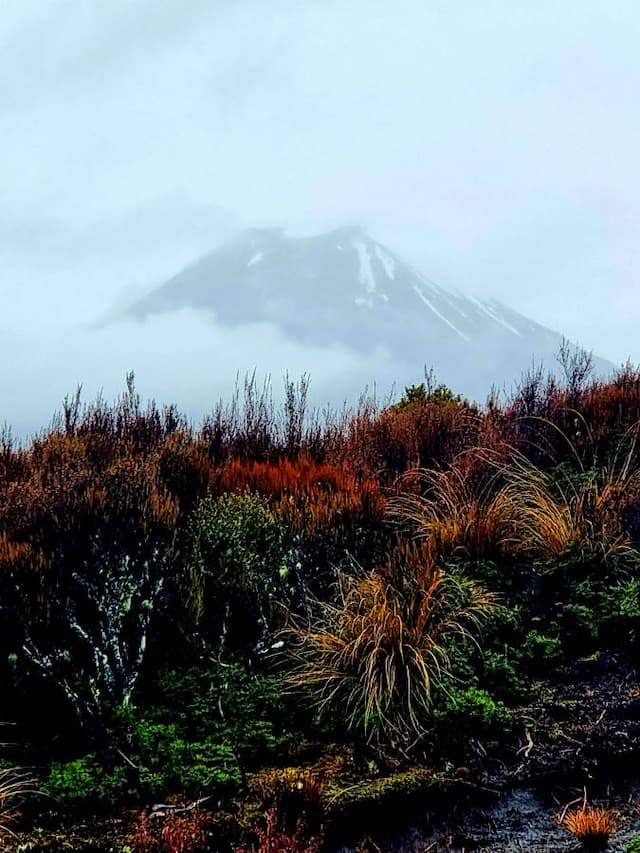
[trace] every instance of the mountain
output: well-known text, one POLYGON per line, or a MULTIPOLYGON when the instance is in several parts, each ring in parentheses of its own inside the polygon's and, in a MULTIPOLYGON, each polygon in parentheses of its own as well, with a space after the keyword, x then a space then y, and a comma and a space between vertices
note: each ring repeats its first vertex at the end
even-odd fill
MULTIPOLYGON (((293 238, 276 229, 247 230, 184 270, 126 309, 129 316, 140 318, 187 307, 212 314, 220 325, 231 327, 261 322, 272 324, 292 340, 318 347, 340 344, 365 355, 383 349, 388 355, 387 376, 377 376, 379 382, 409 383, 420 380, 424 366, 433 367, 437 377, 468 396, 484 400, 492 384, 510 387, 535 360, 552 368, 563 336, 533 321, 493 299, 481 299, 439 286, 358 227, 343 228, 313 237, 293 238)), ((608 373, 614 366, 601 359, 595 359, 598 372, 608 373)))

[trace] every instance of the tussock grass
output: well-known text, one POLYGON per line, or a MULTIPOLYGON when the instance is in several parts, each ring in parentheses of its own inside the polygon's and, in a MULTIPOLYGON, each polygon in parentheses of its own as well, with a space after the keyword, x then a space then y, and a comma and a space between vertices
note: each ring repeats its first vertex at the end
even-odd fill
POLYGON ((604 849, 612 833, 616 830, 620 823, 620 817, 614 810, 584 805, 562 817, 561 824, 588 849, 604 849))
POLYGON ((520 452, 512 449, 506 461, 484 450, 476 451, 491 472, 479 477, 470 477, 462 464, 455 463, 447 470, 414 471, 411 479, 419 481, 422 493, 404 492, 389 501, 389 516, 398 523, 408 525, 419 539, 424 539, 443 559, 460 556, 470 559, 513 557, 550 562, 570 553, 584 559, 595 557, 605 562, 614 557, 640 558, 622 521, 624 509, 640 497, 640 468, 635 461, 635 441, 623 457, 617 453, 607 465, 586 469, 577 454, 572 467, 564 465, 542 470, 520 452))
POLYGON ((350 731, 364 734, 369 741, 385 739, 399 746, 422 735, 430 708, 433 686, 451 673, 447 651, 449 642, 455 636, 471 639, 477 635, 483 619, 497 607, 494 597, 470 581, 445 573, 427 551, 415 549, 411 559, 406 558, 401 571, 395 566, 369 572, 360 576, 340 575, 337 603, 315 602, 313 621, 308 624, 293 623, 285 632, 293 663, 288 685, 292 688, 309 690, 319 708, 341 714, 350 731))
POLYGON ((424 470, 412 473, 411 479, 418 478, 423 494, 402 493, 389 500, 389 517, 397 523, 411 525, 419 539, 426 540, 441 557, 461 556, 470 559, 492 558, 502 554, 509 545, 508 538, 512 526, 510 508, 503 499, 500 490, 495 487, 498 475, 495 471, 478 484, 463 467, 454 464, 447 470, 424 470))
POLYGON ((621 461, 615 457, 609 465, 589 470, 577 466, 577 473, 572 473, 565 468, 548 471, 539 469, 521 455, 515 453, 509 465, 502 467, 501 474, 507 483, 500 491, 500 500, 504 502, 512 529, 510 537, 514 553, 546 561, 558 559, 568 552, 577 553, 581 558, 596 556, 605 562, 611 558, 638 556, 629 536, 622 523, 622 509, 640 493, 640 469, 634 464, 632 450, 621 461))
POLYGON ((17 807, 21 798, 25 795, 33 791, 34 780, 21 771, 11 768, 0 769, 0 842, 12 834, 11 825, 18 815, 17 807))

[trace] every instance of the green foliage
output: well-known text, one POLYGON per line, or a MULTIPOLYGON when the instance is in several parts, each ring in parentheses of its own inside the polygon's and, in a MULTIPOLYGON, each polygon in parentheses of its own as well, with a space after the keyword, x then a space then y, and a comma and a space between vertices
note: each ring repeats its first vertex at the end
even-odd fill
POLYGON ((296 716, 288 713, 274 679, 262 677, 251 678, 242 667, 236 665, 214 669, 196 668, 185 671, 168 670, 159 674, 155 690, 155 705, 145 710, 125 709, 119 713, 119 724, 110 735, 115 748, 99 760, 95 753, 52 766, 46 788, 48 793, 60 802, 70 804, 89 802, 114 805, 123 800, 160 799, 177 792, 194 797, 215 793, 218 797, 237 789, 243 778, 244 770, 287 753, 297 735, 292 726, 296 716))
POLYGON ((624 849, 624 853, 640 853, 640 836, 636 836, 627 843, 624 849))
POLYGON ((93 753, 67 762, 55 762, 50 767, 48 779, 44 787, 44 792, 60 803, 66 805, 71 805, 80 802, 89 802, 114 804, 130 793, 125 766, 110 768, 93 753))
POLYGON ((427 387, 427 383, 423 383, 406 386, 399 402, 390 408, 395 411, 400 411, 410 406, 430 404, 441 405, 457 405, 464 403, 464 399, 461 395, 455 394, 446 384, 440 384, 435 387, 427 387))
POLYGON ((509 704, 517 704, 525 700, 529 695, 531 691, 527 678, 521 667, 521 660, 513 647, 506 644, 500 651, 488 650, 484 652, 482 660, 482 684, 498 699, 509 704))
POLYGON ((175 723, 185 738, 196 738, 203 733, 229 745, 245 767, 287 751, 296 735, 297 716, 280 692, 276 678, 262 676, 253 678, 238 664, 213 669, 201 667, 187 670, 168 670, 160 673, 157 680, 158 693, 152 716, 154 720, 175 723))
POLYGON ((266 567, 279 556, 282 544, 282 531, 269 508, 265 498, 256 493, 244 492, 205 497, 195 509, 190 526, 193 564, 208 577, 219 591, 227 591, 238 586, 252 590, 262 586, 265 580, 263 576, 266 567))
POLYGON ((281 592, 286 573, 282 571, 284 562, 284 527, 275 518, 263 496, 249 492, 206 496, 197 506, 188 525, 189 545, 190 594, 193 612, 202 632, 216 644, 221 654, 231 649, 251 649, 265 639, 272 617, 271 611, 281 592))
POLYGON ((607 579, 597 576, 578 581, 567 579, 565 586, 557 597, 550 614, 550 623, 559 638, 564 654, 570 656, 594 651, 598 648, 607 646, 630 648, 636 643, 640 635, 640 580, 629 576, 624 568, 618 567, 612 569, 607 579))
POLYGON ((139 787, 154 797, 165 796, 172 791, 178 791, 195 796, 214 792, 218 794, 235 788, 241 782, 241 773, 237 756, 230 744, 218 741, 215 736, 208 736, 196 741, 187 740, 181 734, 180 727, 173 724, 150 723, 141 719, 134 729, 133 744, 136 765, 139 771, 139 787))
POLYGON ((481 737, 498 738, 509 732, 512 727, 511 715, 505 705, 491 697, 486 691, 473 686, 462 688, 451 686, 447 688, 445 706, 434 711, 434 718, 439 730, 443 727, 454 733, 456 738, 481 737))
POLYGON ((467 686, 457 686, 451 683, 443 690, 433 711, 433 723, 431 737, 433 754, 432 758, 438 757, 447 764, 454 763, 466 763, 478 757, 474 744, 481 743, 483 750, 503 750, 513 733, 514 726, 510 711, 502 702, 494 698, 485 690, 473 685, 467 686))
POLYGON ((556 637, 550 637, 531 629, 526 635, 522 644, 520 657, 523 668, 527 668, 529 672, 540 673, 548 672, 562 657, 561 640, 556 637))

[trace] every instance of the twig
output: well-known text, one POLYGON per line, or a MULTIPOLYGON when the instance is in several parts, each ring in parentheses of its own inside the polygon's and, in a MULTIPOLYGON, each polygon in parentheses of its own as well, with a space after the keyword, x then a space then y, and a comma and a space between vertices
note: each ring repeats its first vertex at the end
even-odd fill
MULTIPOLYGON (((565 805, 562 811, 558 817, 558 824, 563 824, 566 814, 570 807, 582 801, 584 804, 584 798, 579 797, 565 805)), ((586 788, 585 791, 586 794, 586 788)))
POLYGON ((134 763, 120 748, 116 748, 116 751, 125 762, 131 767, 138 772, 139 768, 134 763))
POLYGON ((527 742, 517 751, 517 755, 524 753, 524 757, 528 758, 534 746, 534 743, 531 736, 530 732, 527 728, 525 731, 525 735, 527 742))
POLYGON ((164 818, 168 813, 177 814, 181 814, 194 811, 213 797, 208 796, 199 799, 186 806, 181 807, 173 804, 154 804, 151 809, 150 818, 164 818))

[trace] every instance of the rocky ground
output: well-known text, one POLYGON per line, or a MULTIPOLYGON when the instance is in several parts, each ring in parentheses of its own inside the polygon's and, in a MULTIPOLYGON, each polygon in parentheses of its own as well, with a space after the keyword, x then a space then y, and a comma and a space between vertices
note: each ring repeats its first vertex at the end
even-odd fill
MULTIPOLYGON (((477 762, 446 775, 405 766, 392 773, 379 775, 356 770, 345 751, 338 750, 306 764, 309 770, 322 772, 330 850, 351 853, 358 849, 379 853, 422 853, 482 851, 566 851, 580 849, 557 818, 584 801, 616 810, 621 821, 608 849, 625 852, 633 838, 640 835, 640 685, 632 662, 619 655, 604 655, 579 662, 565 678, 537 685, 535 701, 515 711, 520 739, 502 752, 499 759, 484 755, 482 744, 476 744, 477 762)), ((26 831, 7 841, 5 849, 14 853, 77 851, 108 853, 131 850, 132 813, 111 821, 87 820, 64 826, 50 816, 49 825, 26 831)), ((230 844, 214 838, 229 834, 229 826, 239 814, 239 810, 220 819, 213 814, 211 851, 228 851, 230 844)), ((252 816, 261 815, 258 792, 264 780, 253 788, 252 816)))

